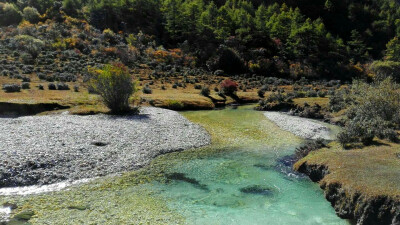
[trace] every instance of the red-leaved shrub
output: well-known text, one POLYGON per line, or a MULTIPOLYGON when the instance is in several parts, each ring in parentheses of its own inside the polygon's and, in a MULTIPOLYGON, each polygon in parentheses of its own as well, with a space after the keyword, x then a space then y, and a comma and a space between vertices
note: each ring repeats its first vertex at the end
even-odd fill
POLYGON ((222 92, 226 95, 233 95, 235 91, 236 92, 238 88, 238 84, 235 82, 231 80, 227 79, 223 81, 222 80, 220 87, 221 85, 221 88, 222 92))

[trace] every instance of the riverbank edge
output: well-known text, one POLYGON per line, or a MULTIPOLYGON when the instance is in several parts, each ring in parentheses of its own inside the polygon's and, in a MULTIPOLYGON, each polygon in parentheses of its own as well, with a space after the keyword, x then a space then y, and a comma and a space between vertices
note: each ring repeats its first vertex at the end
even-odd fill
POLYGON ((349 189, 339 182, 329 183, 324 180, 324 177, 330 173, 329 168, 323 164, 311 164, 304 158, 298 161, 294 166, 294 170, 306 174, 314 182, 318 182, 321 189, 324 189, 325 198, 330 202, 336 213, 341 218, 348 219, 359 225, 400 225, 400 201, 389 196, 382 195, 378 196, 368 196, 361 191, 349 189))

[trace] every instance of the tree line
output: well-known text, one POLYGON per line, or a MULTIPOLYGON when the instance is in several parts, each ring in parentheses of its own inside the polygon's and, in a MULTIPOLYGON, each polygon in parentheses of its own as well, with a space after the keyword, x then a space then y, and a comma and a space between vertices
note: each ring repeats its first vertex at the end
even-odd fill
POLYGON ((206 67, 212 71, 221 70, 227 73, 251 73, 298 78, 303 76, 311 78, 328 78, 350 79, 368 72, 367 64, 375 60, 399 61, 400 43, 400 8, 396 0, 263 0, 144 0, 65 0, 61 2, 53 0, 12 0, 0 4, 1 25, 6 26, 18 23, 24 19, 34 23, 46 19, 58 19, 61 23, 63 18, 56 18, 63 15, 87 20, 93 26, 101 30, 110 28, 116 32, 133 33, 142 32, 154 36, 158 42, 168 48, 177 47, 194 55, 198 60, 198 65, 206 67), (57 13, 59 9, 63 14, 57 13))

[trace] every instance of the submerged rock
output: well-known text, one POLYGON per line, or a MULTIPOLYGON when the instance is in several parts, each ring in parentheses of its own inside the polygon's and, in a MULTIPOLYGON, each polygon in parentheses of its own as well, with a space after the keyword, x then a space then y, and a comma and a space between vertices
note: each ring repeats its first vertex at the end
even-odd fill
POLYGON ((202 184, 197 180, 193 178, 186 177, 186 175, 182 173, 171 173, 166 175, 167 180, 174 180, 186 182, 191 184, 195 187, 199 189, 200 189, 204 190, 209 191, 209 189, 206 184, 202 184))
POLYGON ((241 188, 240 187, 240 191, 243 193, 250 194, 264 195, 268 196, 273 195, 273 191, 270 187, 262 185, 251 185, 253 186, 249 186, 241 188))

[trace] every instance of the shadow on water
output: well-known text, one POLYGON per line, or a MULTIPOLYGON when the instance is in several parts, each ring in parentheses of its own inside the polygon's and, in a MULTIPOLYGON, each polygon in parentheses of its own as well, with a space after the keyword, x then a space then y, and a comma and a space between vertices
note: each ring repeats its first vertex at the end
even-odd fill
POLYGON ((202 190, 209 191, 207 185, 201 184, 198 180, 191 178, 185 177, 187 176, 183 173, 172 173, 166 175, 167 181, 167 182, 171 182, 172 180, 186 182, 193 185, 195 187, 202 190))

